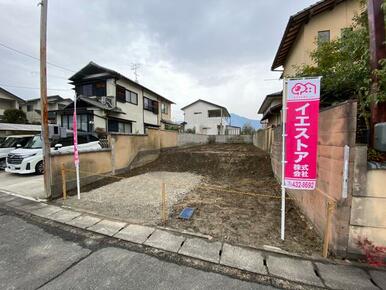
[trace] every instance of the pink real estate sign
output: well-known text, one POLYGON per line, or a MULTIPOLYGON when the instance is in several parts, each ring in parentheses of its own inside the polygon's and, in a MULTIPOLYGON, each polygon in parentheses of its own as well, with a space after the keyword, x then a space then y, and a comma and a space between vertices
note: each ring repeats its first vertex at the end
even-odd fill
POLYGON ((286 188, 307 190, 312 190, 316 188, 317 170, 317 153, 318 131, 319 104, 320 98, 320 78, 315 79, 288 80, 287 91, 287 98, 285 150, 285 172, 284 185, 286 188))

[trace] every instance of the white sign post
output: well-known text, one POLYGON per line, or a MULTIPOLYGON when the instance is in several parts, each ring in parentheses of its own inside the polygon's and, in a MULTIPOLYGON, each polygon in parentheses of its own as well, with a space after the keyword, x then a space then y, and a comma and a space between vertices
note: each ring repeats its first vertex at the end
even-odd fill
POLYGON ((76 172, 77 192, 77 196, 79 200, 80 198, 80 186, 79 167, 79 158, 78 147, 77 128, 77 114, 76 109, 77 97, 75 96, 74 104, 73 121, 73 130, 74 158, 74 163, 76 168, 76 172))
POLYGON ((286 126, 286 110, 287 90, 287 86, 288 82, 286 78, 284 78, 283 84, 282 105, 282 158, 281 163, 282 167, 281 174, 281 240, 285 240, 285 185, 284 180, 285 180, 284 176, 285 176, 285 148, 286 126))

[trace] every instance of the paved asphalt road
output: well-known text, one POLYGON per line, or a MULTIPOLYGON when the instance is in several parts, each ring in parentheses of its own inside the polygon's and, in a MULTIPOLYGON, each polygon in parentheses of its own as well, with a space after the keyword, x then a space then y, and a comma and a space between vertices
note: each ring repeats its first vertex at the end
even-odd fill
POLYGON ((22 218, 0 209, 0 289, 139 289, 275 289, 270 287, 238 280, 225 276, 163 261, 148 255, 109 245, 104 246, 102 241, 87 238, 77 239, 75 234, 61 230, 52 230, 43 223, 37 221, 22 218))

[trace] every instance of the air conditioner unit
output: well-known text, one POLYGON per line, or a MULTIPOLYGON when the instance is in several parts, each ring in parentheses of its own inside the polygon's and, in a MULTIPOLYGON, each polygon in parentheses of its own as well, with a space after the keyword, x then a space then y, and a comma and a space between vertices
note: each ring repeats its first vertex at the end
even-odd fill
POLYGON ((384 152, 386 152, 386 122, 381 123, 375 124, 374 129, 374 139, 375 137, 374 144, 374 148, 379 151, 384 152))

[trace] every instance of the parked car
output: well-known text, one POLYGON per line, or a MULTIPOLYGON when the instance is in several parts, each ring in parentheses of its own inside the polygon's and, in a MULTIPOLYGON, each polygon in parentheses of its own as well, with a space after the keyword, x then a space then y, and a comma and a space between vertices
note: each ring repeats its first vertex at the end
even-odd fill
MULTIPOLYGON (((5 171, 10 173, 27 174, 33 173, 42 174, 44 173, 43 156, 42 148, 43 144, 42 139, 40 135, 36 135, 23 147, 12 151, 8 154, 6 167, 5 171)), ((97 137, 90 134, 82 134, 78 133, 78 145, 79 151, 97 150, 102 148, 97 137)), ((59 151, 60 152, 73 152, 73 135, 66 137, 51 141, 51 152, 59 151)))
POLYGON ((1 170, 5 169, 6 165, 6 158, 9 153, 14 150, 18 147, 24 147, 27 143, 27 142, 33 138, 33 135, 15 135, 11 136, 7 136, 0 145, 0 168, 1 170))

